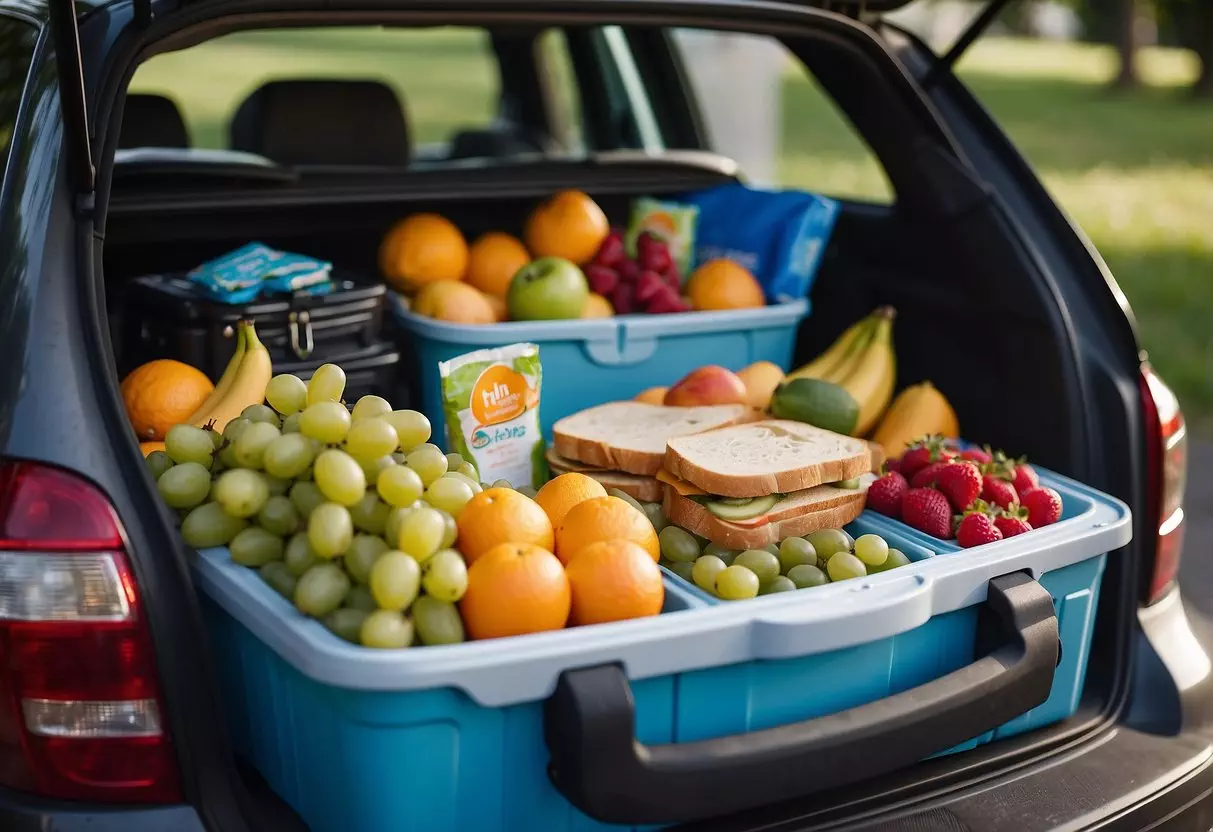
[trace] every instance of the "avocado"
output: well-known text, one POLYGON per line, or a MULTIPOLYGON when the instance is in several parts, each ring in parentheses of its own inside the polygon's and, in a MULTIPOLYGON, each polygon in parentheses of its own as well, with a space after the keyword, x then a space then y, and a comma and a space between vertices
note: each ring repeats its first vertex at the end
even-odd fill
POLYGON ((857 402, 845 388, 824 380, 812 378, 796 378, 777 387, 771 401, 771 412, 775 417, 804 422, 828 430, 845 435, 852 435, 858 422, 860 408, 857 402))
POLYGON ((752 519, 768 512, 779 501, 779 495, 768 495, 768 496, 752 498, 743 504, 739 503, 735 500, 718 500, 705 503, 707 510, 718 518, 729 521, 738 521, 752 519))

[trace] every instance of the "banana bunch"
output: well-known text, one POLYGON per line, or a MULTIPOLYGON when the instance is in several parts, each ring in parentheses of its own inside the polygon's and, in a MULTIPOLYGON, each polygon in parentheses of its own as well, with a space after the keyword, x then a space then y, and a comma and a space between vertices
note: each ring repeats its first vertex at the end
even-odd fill
POLYGON ((237 343, 235 351, 219 381, 210 395, 197 411, 187 419, 187 423, 201 428, 211 422, 214 430, 220 432, 247 407, 264 401, 266 388, 272 376, 272 362, 268 351, 257 336, 254 324, 250 321, 240 321, 237 328, 237 343))
POLYGON ((789 374, 787 379, 814 378, 830 382, 845 389, 859 406, 858 419, 852 435, 865 436, 877 423, 891 401, 895 387, 896 363, 892 342, 892 326, 896 311, 892 307, 882 306, 849 328, 819 357, 789 374))

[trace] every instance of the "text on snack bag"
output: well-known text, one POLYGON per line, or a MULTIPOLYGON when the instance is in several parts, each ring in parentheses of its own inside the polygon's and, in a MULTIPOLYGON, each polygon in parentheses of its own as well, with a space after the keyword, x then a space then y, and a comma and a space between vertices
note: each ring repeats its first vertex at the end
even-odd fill
POLYGON ((481 426, 493 425, 512 420, 523 414, 530 405, 529 387, 524 376, 507 366, 498 364, 489 367, 479 376, 473 387, 470 404, 474 419, 481 426))

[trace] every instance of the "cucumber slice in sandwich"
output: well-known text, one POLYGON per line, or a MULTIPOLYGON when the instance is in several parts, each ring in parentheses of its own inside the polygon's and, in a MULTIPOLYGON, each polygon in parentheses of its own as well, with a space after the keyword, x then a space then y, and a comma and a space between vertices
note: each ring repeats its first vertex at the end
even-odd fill
POLYGON ((782 496, 780 495, 769 495, 748 499, 743 502, 736 499, 726 500, 716 500, 703 503, 704 507, 712 514, 721 520, 734 521, 749 520, 760 516, 771 510, 782 496))

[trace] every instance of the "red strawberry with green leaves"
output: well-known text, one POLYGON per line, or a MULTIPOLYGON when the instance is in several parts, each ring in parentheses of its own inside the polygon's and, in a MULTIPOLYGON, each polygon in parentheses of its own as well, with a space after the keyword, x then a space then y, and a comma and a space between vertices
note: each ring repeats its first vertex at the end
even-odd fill
POLYGON ((971 511, 962 517, 957 527, 956 534, 957 543, 964 548, 970 548, 998 541, 1003 539, 1003 534, 996 525, 994 520, 986 511, 971 511))
POLYGON ((1015 465, 1012 476, 1012 483, 1021 495, 1031 489, 1039 486, 1039 477, 1033 468, 1021 459, 1015 465))
POLYGON ((915 488, 934 487, 937 483, 940 472, 952 463, 948 462, 933 462, 919 470, 910 480, 910 487, 915 488))
POLYGON ((992 462, 992 453, 988 449, 969 448, 961 452, 959 456, 962 459, 978 463, 980 466, 992 462))
POLYGON ((946 448, 944 437, 937 435, 928 435, 913 442, 902 456, 900 462, 901 473, 911 482, 915 474, 930 463, 950 460, 955 457, 955 453, 946 448))
POLYGON ((1002 509, 994 518, 994 522, 1004 538, 1009 538, 1032 530, 1033 526, 1028 520, 1028 511, 1020 505, 1016 504, 1011 507, 1002 509))
POLYGON ((912 527, 933 537, 947 539, 952 538, 952 525, 951 508, 946 497, 940 492, 932 488, 912 488, 906 494, 902 504, 902 520, 912 527))
POLYGON ((1012 483, 994 474, 985 473, 982 478, 982 484, 981 499, 989 503, 1006 508, 1018 503, 1019 495, 1012 483))
POLYGON ((936 487, 945 494, 955 510, 961 512, 969 508, 980 497, 983 487, 983 477, 977 465, 971 462, 959 460, 943 464, 936 475, 936 487))
POLYGON ((1044 487, 1033 487, 1021 493, 1021 505, 1028 511, 1028 521, 1035 529, 1057 522, 1061 518, 1063 507, 1062 499, 1059 493, 1052 488, 1044 487))
POLYGON ((887 516, 900 519, 902 512, 902 503, 909 487, 904 477, 899 472, 888 472, 873 482, 869 487, 866 498, 866 507, 887 516))

